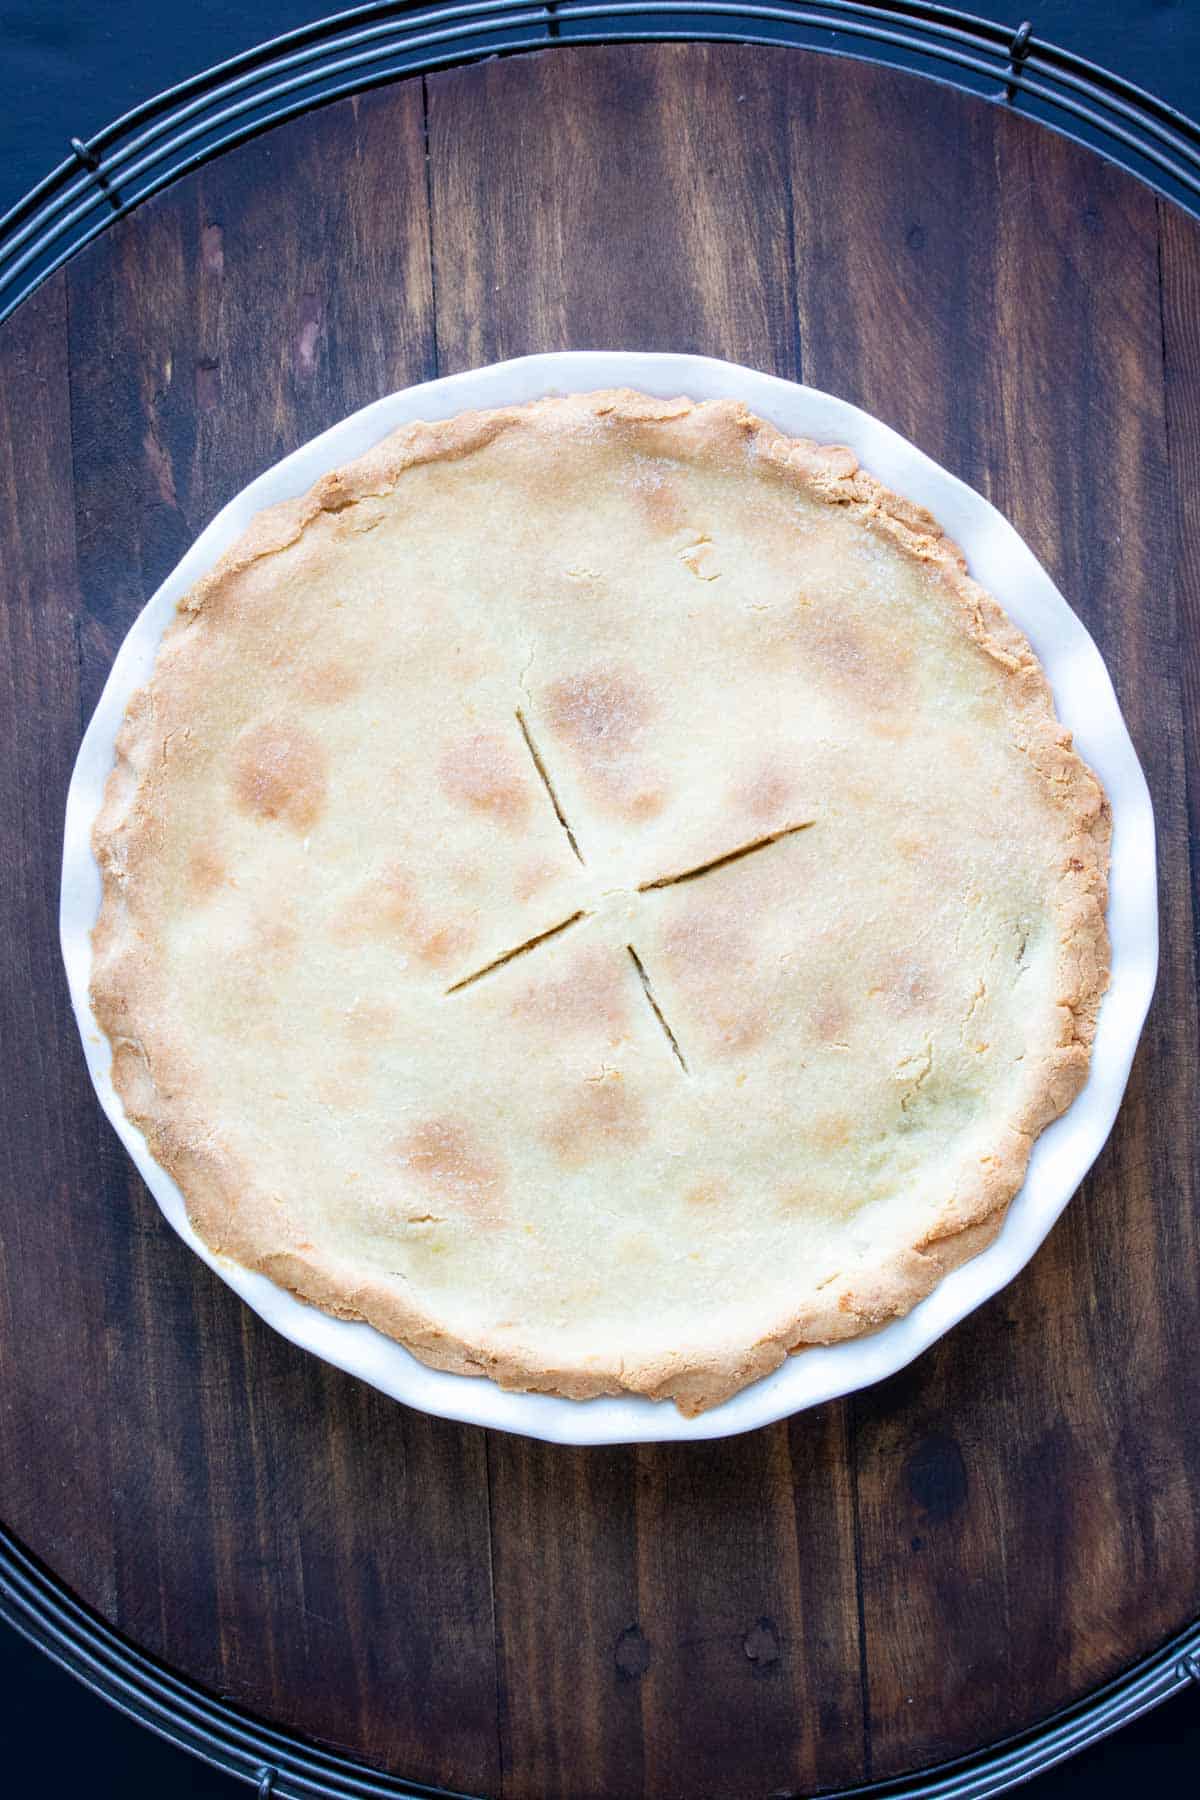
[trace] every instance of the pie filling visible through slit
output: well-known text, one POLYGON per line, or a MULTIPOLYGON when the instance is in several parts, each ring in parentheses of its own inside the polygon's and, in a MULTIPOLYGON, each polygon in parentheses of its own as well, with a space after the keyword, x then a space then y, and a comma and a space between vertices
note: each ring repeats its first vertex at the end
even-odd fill
POLYGON ((906 1311, 953 1266, 989 1243, 1022 1181, 1032 1141, 1082 1086, 1107 969, 1108 806, 1097 780, 1073 752, 1034 654, 928 515, 883 489, 845 449, 789 440, 733 402, 690 403, 615 390, 407 426, 296 501, 267 511, 181 605, 147 687, 131 701, 94 841, 105 879, 92 986, 119 1093, 209 1246, 337 1315, 367 1320, 437 1367, 578 1398, 627 1390, 697 1411, 723 1400, 804 1346, 859 1335, 906 1311))

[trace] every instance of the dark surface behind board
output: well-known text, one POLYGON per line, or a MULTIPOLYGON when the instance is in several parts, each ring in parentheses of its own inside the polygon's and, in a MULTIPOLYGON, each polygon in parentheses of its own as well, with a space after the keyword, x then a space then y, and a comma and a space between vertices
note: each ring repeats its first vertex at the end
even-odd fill
POLYGON ((996 108, 906 76, 787 52, 670 48, 550 53, 437 76, 328 109, 219 161, 112 230, 0 329, 0 707, 17 725, 0 743, 0 1035, 9 1046, 0 1222, 0 1517, 81 1595, 141 1645, 255 1712, 422 1780, 511 1795, 730 1794, 813 1789, 903 1771, 1022 1728, 1124 1667, 1198 1615, 1196 977, 1185 758, 1196 797, 1195 423, 1200 401, 1198 227, 1092 156, 996 108), (171 1237, 95 1107, 73 1034, 53 936, 61 798, 81 729, 123 630, 221 501, 282 452, 386 389, 525 350, 616 344, 703 350, 827 386, 879 414, 998 502, 1048 565, 1105 652, 1155 795, 1162 855, 1164 950, 1159 994, 1114 1140, 1048 1245, 1015 1285, 892 1383, 750 1437, 709 1447, 570 1452, 428 1420, 388 1402, 274 1338, 171 1237))

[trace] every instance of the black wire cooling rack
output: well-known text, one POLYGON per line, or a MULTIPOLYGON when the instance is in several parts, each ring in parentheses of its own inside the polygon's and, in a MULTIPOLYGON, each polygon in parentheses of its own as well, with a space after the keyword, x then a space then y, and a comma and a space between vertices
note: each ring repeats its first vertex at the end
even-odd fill
MULTIPOLYGON (((259 1800, 463 1800, 457 1796, 368 1770, 269 1728, 178 1677, 131 1644, 75 1599, 0 1527, 0 1616, 67 1670, 136 1721, 217 1768, 256 1787, 259 1800)), ((1092 1745, 1200 1679, 1200 1630, 1198 1626, 1105 1688, 1030 1732, 920 1776, 851 1790, 838 1800, 989 1800, 1092 1745)))
POLYGON ((394 79, 491 55, 570 44, 671 39, 783 44, 859 56, 943 77, 1023 110, 1124 164, 1193 211, 1200 212, 1200 126, 1162 101, 1086 60, 1040 41, 1029 23, 1011 27, 915 0, 832 0, 810 5, 798 0, 558 0, 558 4, 522 5, 503 0, 464 0, 442 5, 397 1, 363 6, 295 30, 186 80, 134 109, 86 140, 71 139, 71 154, 0 220, 0 319, 7 315, 40 281, 111 223, 170 182, 221 151, 322 102, 394 79))
MULTIPOLYGON (((0 320, 7 316, 37 285, 113 222, 202 162, 315 105, 401 77, 515 51, 612 42, 692 40, 778 44, 866 58, 944 79, 1029 114, 1128 168, 1200 216, 1200 126, 1154 96, 1084 59, 1041 41, 1028 21, 1013 27, 914 0, 755 3, 751 0, 565 0, 537 6, 485 0, 440 4, 395 0, 356 8, 282 35, 156 95, 86 140, 70 139, 70 155, 0 220, 0 320)), ((271 1729, 163 1668, 87 1609, 0 1526, 0 1617, 127 1716, 255 1789, 262 1800, 456 1800, 453 1796, 369 1770, 271 1729)), ((917 1777, 852 1790, 847 1800, 988 1800, 1088 1747, 1200 1679, 1199 1624, 1108 1686, 1019 1737, 917 1777)))

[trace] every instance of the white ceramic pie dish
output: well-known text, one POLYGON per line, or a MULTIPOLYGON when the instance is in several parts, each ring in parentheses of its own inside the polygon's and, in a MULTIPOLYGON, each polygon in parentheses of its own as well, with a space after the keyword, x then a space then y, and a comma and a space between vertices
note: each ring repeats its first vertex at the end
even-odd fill
POLYGON ((901 1368, 1014 1277, 1035 1253, 1103 1146, 1116 1115, 1157 976, 1158 935, 1154 827, 1149 794, 1104 664, 1092 640, 1028 548, 989 503, 877 420, 831 395, 702 356, 583 351, 530 357, 438 380, 380 400, 336 425, 259 477, 217 515, 143 610, 122 645, 80 749, 67 798, 60 931, 70 990, 89 1068, 100 1102, 169 1222, 191 1248, 265 1320, 289 1339, 406 1403, 438 1415, 568 1444, 715 1438, 751 1429, 875 1382, 901 1368), (436 1372, 369 1326, 336 1320, 207 1248, 190 1227, 179 1188, 151 1156, 142 1133, 129 1122, 111 1083, 109 1047, 90 1010, 91 932, 100 905, 100 876, 89 842, 126 704, 150 674, 160 640, 181 597, 243 531, 256 511, 306 491, 322 473, 354 458, 401 424, 540 396, 626 385, 662 396, 735 397, 791 435, 847 444, 884 484, 927 507, 965 551, 972 572, 1028 635, 1053 685, 1058 713, 1109 793, 1114 824, 1109 917, 1113 978, 1100 1012, 1089 1082, 1068 1112, 1037 1140, 1024 1184, 996 1241, 983 1254, 955 1270, 907 1316, 864 1338, 802 1352, 767 1377, 697 1418, 685 1418, 672 1403, 625 1397, 585 1401, 505 1392, 490 1381, 436 1372))

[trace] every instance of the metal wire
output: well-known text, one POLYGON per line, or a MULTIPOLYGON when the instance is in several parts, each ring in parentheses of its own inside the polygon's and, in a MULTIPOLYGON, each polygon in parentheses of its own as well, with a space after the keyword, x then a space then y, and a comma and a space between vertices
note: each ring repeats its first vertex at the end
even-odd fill
MULTIPOLYGON (((225 1702, 186 1683, 127 1642, 113 1628, 80 1604, 0 1527, 0 1617, 130 1718, 273 1800, 466 1800, 355 1765, 253 1721, 225 1702)), ((899 1780, 846 1792, 844 1800, 990 1800, 1097 1742, 1200 1678, 1200 1627, 1165 1646, 1124 1677, 1034 1731, 957 1763, 930 1770, 915 1780, 899 1780)))
MULTIPOLYGON (((85 141, 71 139, 71 155, 0 219, 0 319, 110 223, 206 160, 314 106, 395 78, 519 50, 629 41, 736 41, 862 56, 925 73, 952 74, 959 85, 1032 115, 1128 166, 1192 210, 1200 213, 1200 126, 1160 100, 1084 59, 1038 41, 1027 23, 1014 28, 918 0, 829 0, 823 4, 780 0, 549 0, 543 5, 481 0, 432 5, 425 0, 362 6, 293 30, 154 96, 85 141)), ((80 1604, 0 1527, 0 1616, 90 1687, 145 1726, 255 1788, 261 1800, 418 1800, 440 1793, 350 1764, 259 1724, 158 1666, 80 1604)), ((1030 1734, 919 1778, 854 1791, 892 1800, 988 1800, 1094 1743, 1200 1677, 1200 1626, 1095 1695, 1030 1734)))
POLYGON ((859 55, 922 71, 951 74, 960 84, 1026 110, 1125 163, 1183 203, 1200 212, 1200 127, 1164 102, 1081 58, 1040 42, 1026 25, 1014 29, 949 8, 910 0, 825 0, 820 5, 791 0, 575 0, 523 5, 506 0, 402 0, 359 7, 287 33, 159 94, 85 141, 72 139, 72 154, 0 220, 0 319, 7 315, 37 284, 113 221, 203 161, 319 103, 408 74, 517 50, 622 41, 691 40, 786 44, 859 55))

